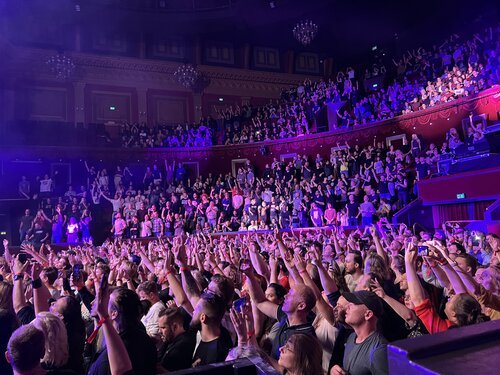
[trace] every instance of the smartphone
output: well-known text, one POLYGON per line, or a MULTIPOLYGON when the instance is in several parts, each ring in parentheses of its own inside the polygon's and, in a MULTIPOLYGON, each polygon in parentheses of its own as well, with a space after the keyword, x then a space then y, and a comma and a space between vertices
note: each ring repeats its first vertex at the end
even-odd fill
POLYGON ((20 253, 18 256, 18 260, 23 264, 27 262, 28 259, 27 254, 23 253, 20 253))
POLYGON ((75 264, 73 267, 73 271, 72 272, 74 281, 75 280, 79 280, 81 275, 82 265, 79 264, 75 264))
POLYGON ((423 256, 428 256, 428 246, 418 246, 418 255, 423 256))
POLYGON ((244 297, 242 298, 240 298, 234 301, 233 304, 234 308, 240 313, 241 313, 242 309, 246 303, 247 301, 248 300, 244 297))

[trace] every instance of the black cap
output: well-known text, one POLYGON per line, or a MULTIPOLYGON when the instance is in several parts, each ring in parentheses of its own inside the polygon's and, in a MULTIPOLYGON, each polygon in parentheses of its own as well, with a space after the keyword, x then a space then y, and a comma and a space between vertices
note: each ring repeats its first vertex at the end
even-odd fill
POLYGON ((373 292, 369 291, 363 290, 361 291, 357 291, 352 293, 346 292, 341 295, 347 300, 347 301, 357 305, 365 305, 368 309, 372 311, 377 318, 379 318, 383 315, 384 309, 383 305, 380 298, 373 292))

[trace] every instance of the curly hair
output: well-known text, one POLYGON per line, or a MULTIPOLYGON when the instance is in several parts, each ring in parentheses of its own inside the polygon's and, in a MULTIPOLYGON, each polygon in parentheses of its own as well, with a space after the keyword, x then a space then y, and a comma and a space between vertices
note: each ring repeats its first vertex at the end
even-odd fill
POLYGON ((57 316, 47 312, 40 312, 31 323, 34 327, 43 332, 45 339, 45 354, 41 361, 44 363, 52 367, 63 367, 68 361, 69 357, 67 331, 65 325, 57 316))

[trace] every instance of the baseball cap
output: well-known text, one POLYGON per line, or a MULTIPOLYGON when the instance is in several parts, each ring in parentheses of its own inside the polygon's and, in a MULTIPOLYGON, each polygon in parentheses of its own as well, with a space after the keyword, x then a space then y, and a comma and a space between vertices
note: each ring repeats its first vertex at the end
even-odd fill
POLYGON ((342 295, 347 301, 356 305, 365 305, 368 309, 372 311, 377 318, 379 318, 383 315, 384 309, 383 305, 380 298, 373 292, 364 290, 358 291, 352 293, 348 292, 343 293, 342 295))

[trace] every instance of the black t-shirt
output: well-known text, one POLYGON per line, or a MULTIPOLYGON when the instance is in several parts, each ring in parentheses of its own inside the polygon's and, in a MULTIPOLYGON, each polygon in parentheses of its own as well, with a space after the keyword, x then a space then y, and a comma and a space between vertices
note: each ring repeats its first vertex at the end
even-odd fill
POLYGON ((165 347, 160 360, 162 366, 169 371, 175 371, 190 368, 192 365, 193 354, 196 343, 196 336, 194 332, 190 331, 182 334, 177 337, 165 347))
POLYGON ((310 321, 304 324, 297 325, 291 326, 289 324, 287 315, 282 310, 282 305, 279 305, 277 313, 277 319, 279 323, 280 327, 272 343, 272 349, 271 356, 276 359, 280 358, 279 357, 279 350, 288 340, 293 334, 298 333, 302 333, 316 337, 315 331, 310 321))
MULTIPOLYGON (((131 361, 134 373, 144 375, 156 373, 157 350, 154 341, 148 336, 144 327, 136 327, 128 329, 120 334, 126 348, 131 361)), ((91 375, 106 375, 111 374, 108 356, 106 347, 103 350, 96 354, 97 357, 90 367, 88 374, 91 375)))
POLYGON ((359 212, 359 204, 356 202, 352 203, 348 202, 346 205, 347 210, 348 214, 348 217, 352 218, 357 216, 359 212))
POLYGON ((192 358, 192 363, 198 366, 225 361, 230 349, 234 346, 229 333, 225 328, 221 326, 221 335, 216 339, 208 342, 200 341, 198 346, 196 347, 195 352, 192 358))
POLYGON ((26 216, 22 216, 21 221, 20 219, 22 226, 23 230, 28 230, 30 229, 33 222, 34 217, 30 215, 28 216, 24 215, 26 216))
POLYGON ((139 227, 139 223, 131 223, 129 228, 130 236, 131 238, 135 238, 139 237, 139 232, 140 234, 139 227))
POLYGON ((41 228, 36 230, 32 233, 34 234, 33 241, 36 244, 41 244, 42 240, 47 236, 47 231, 43 228, 41 228))
POLYGON ((137 210, 137 215, 139 222, 145 221, 144 220, 144 218, 147 213, 148 213, 147 209, 141 209, 137 210))
POLYGON ((354 332, 352 328, 342 325, 338 325, 337 327, 339 330, 332 350, 332 354, 329 365, 329 370, 336 365, 343 366, 343 361, 345 350, 345 345, 350 335, 354 332))
POLYGON ((17 317, 22 326, 30 323, 31 321, 35 319, 35 313, 34 309, 32 305, 27 305, 17 312, 17 317))

